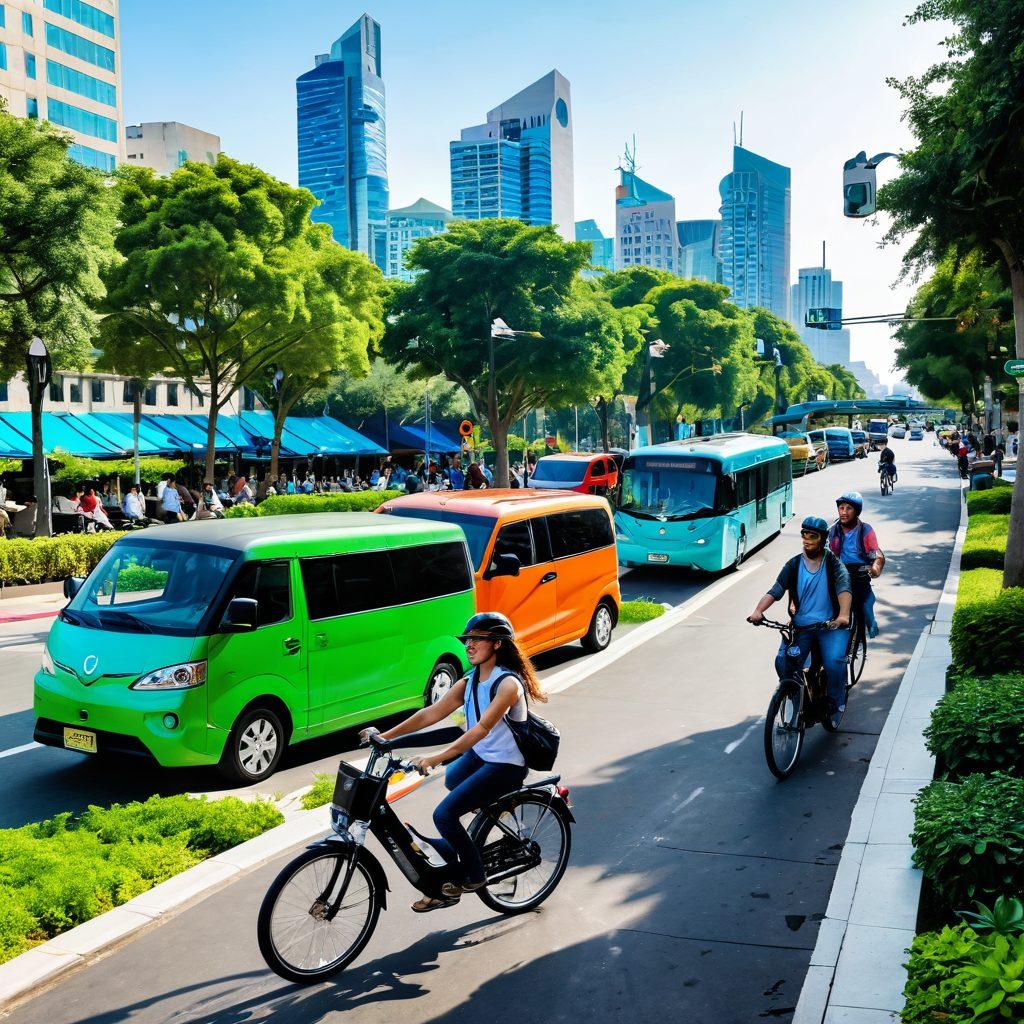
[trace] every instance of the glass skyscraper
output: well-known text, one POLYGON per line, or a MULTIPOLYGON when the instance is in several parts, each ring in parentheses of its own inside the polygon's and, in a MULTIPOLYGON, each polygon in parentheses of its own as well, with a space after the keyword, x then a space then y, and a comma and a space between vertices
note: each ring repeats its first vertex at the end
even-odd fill
POLYGON ((827 329, 806 327, 807 310, 815 308, 825 308, 835 311, 829 315, 838 320, 842 318, 843 297, 843 282, 832 280, 832 271, 824 267, 811 267, 798 269, 798 282, 791 286, 791 304, 792 322, 816 361, 825 365, 838 364, 850 366, 850 330, 838 324, 832 325, 827 329))
POLYGON ((678 274, 683 277, 718 283, 722 283, 722 265, 720 253, 721 227, 721 220, 690 220, 677 222, 677 227, 680 253, 678 274))
POLYGON ((603 234, 594 219, 575 222, 575 241, 590 243, 591 251, 590 268, 583 271, 583 276, 588 277, 596 276, 601 270, 610 271, 615 269, 614 244, 614 238, 608 238, 603 234))
POLYGON ((638 177, 631 168, 620 168, 620 183, 616 189, 616 246, 615 261, 618 269, 625 269, 631 266, 646 266, 678 273, 678 248, 674 197, 638 177))
POLYGON ((560 73, 553 71, 489 112, 486 123, 461 130, 460 139, 450 143, 452 214, 455 219, 479 219, 491 217, 512 217, 533 225, 554 224, 567 241, 573 238, 573 159, 570 85, 560 73))
POLYGON ((416 274, 404 266, 405 254, 417 239, 444 232, 452 218, 451 212, 421 197, 410 206, 388 211, 386 228, 387 244, 385 275, 411 282, 416 274))
POLYGON ((723 178, 720 184, 722 227, 721 239, 722 279, 732 292, 732 301, 744 308, 756 306, 768 309, 783 319, 790 320, 790 169, 751 152, 739 146, 733 146, 733 170, 723 178))
POLYGON ((316 55, 314 68, 297 79, 299 185, 310 190, 322 203, 311 213, 314 220, 330 224, 336 242, 361 252, 386 270, 385 236, 388 201, 385 118, 385 92, 381 74, 381 30, 378 23, 365 14, 334 43, 329 54, 316 55))

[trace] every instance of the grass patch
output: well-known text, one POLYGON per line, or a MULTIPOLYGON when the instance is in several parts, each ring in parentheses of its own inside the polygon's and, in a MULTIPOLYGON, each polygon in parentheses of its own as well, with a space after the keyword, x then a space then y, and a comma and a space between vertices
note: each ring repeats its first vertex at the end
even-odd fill
POLYGON ((102 808, 93 806, 79 816, 64 813, 48 820, 14 829, 0 829, 0 963, 24 951, 125 902, 202 861, 262 833, 284 821, 280 811, 267 801, 248 803, 232 797, 210 801, 179 795, 102 808))
POLYGON ((323 773, 315 773, 312 788, 303 795, 300 800, 301 805, 304 809, 309 810, 326 805, 331 801, 336 781, 336 776, 323 773))
POLYGON ((970 516, 966 537, 962 552, 961 570, 969 570, 979 568, 1003 569, 1009 529, 1009 514, 975 513, 970 516))
POLYGON ((618 623, 629 624, 634 624, 647 622, 657 618, 666 613, 663 605, 648 599, 638 599, 621 602, 618 623))

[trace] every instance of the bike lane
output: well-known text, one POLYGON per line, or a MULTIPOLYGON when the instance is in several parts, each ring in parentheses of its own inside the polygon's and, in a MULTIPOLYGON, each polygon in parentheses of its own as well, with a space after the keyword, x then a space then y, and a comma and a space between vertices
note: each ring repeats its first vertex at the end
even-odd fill
MULTIPOLYGON (((763 764, 761 717, 773 687, 774 635, 751 628, 742 620, 799 542, 794 529, 752 555, 750 567, 726 591, 671 629, 553 698, 550 712, 564 735, 559 768, 571 788, 578 818, 570 867, 560 887, 540 912, 517 918, 498 918, 470 896, 458 907, 421 918, 406 909, 416 895, 389 862, 390 904, 365 952, 335 983, 303 990, 268 973, 255 945, 255 920, 260 900, 284 859, 244 878, 63 982, 10 1015, 13 1022, 112 1021, 316 1021, 342 1014, 356 1022, 497 1021, 630 1021, 660 1015, 699 1023, 789 1019, 797 999, 861 781, 900 676, 939 596, 959 515, 959 490, 951 460, 920 448, 911 463, 902 453, 900 486, 884 503, 867 488, 867 466, 835 467, 797 490, 797 515, 824 514, 838 489, 858 482, 868 495, 868 514, 891 561, 878 598, 884 634, 872 646, 864 678, 854 693, 839 736, 810 731, 799 769, 789 781, 776 784, 763 764)), ((397 806, 401 816, 424 827, 441 792, 440 780, 432 780, 397 806)))

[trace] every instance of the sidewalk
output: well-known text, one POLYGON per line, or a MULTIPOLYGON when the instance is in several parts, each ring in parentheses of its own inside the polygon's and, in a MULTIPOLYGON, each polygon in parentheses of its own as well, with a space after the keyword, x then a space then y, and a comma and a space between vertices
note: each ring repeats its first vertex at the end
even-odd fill
POLYGON ((55 617, 66 602, 63 592, 63 582, 54 582, 45 584, 22 587, 7 587, 0 590, 0 624, 55 617))

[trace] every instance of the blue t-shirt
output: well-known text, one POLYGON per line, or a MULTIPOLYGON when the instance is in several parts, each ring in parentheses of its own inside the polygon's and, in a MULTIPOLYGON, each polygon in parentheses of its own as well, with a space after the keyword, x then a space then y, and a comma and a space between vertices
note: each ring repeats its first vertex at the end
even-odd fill
POLYGON ((803 626, 829 621, 832 617, 832 604, 829 592, 827 573, 823 559, 816 572, 808 572, 805 560, 801 558, 798 571, 798 582, 797 589, 799 606, 794 619, 795 624, 803 626))

